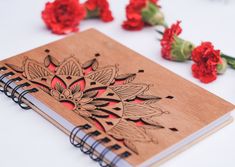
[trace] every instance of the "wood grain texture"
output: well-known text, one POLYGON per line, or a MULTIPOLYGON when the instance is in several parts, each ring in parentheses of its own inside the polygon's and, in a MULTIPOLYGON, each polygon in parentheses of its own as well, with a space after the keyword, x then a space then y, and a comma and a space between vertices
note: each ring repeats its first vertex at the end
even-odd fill
POLYGON ((14 69, 17 74, 28 79, 30 83, 36 87, 39 85, 44 85, 43 89, 33 95, 52 109, 75 125, 80 125, 88 122, 94 124, 93 129, 99 128, 102 132, 102 136, 107 136, 111 137, 113 143, 118 142, 122 147, 121 151, 129 150, 132 154, 127 160, 133 165, 137 165, 200 129, 234 109, 234 105, 229 103, 182 78, 111 39, 103 34, 93 29, 91 29, 77 34, 10 58, 2 61, 6 65, 14 69), (83 104, 83 109, 77 107, 75 112, 61 104, 61 96, 69 97, 71 91, 69 86, 81 78, 90 86, 85 90, 99 90, 92 83, 98 84, 98 88, 105 88, 106 94, 101 94, 106 101, 108 95, 113 95, 112 99, 122 112, 118 113, 119 109, 115 111, 108 106, 104 101, 97 101, 97 92, 82 91, 76 87, 77 92, 83 94, 78 97, 84 101, 84 95, 89 96, 92 100, 86 98, 85 109, 83 104), (59 85, 53 87, 51 83, 55 76, 60 78, 67 86, 64 88, 59 85), (106 116, 107 111, 114 114, 116 119, 111 118, 106 116), (61 92, 58 97, 50 92, 55 90, 61 92), (95 125, 97 122, 104 128, 100 128, 95 125), (98 77, 105 72, 106 72, 102 77, 98 77), (32 69, 38 69, 34 73, 32 69), (106 112, 100 112, 101 108, 106 112), (56 72, 51 72, 53 68, 56 72), (87 68, 92 72, 86 71, 87 68), (75 80, 72 76, 76 76, 75 80))

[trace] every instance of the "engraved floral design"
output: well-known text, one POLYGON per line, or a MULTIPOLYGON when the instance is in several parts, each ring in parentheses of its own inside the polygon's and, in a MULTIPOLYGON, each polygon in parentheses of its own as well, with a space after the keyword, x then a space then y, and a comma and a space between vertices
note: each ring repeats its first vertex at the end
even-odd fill
POLYGON ((7 64, 17 72, 22 72, 26 78, 37 85, 43 90, 60 102, 70 106, 70 109, 102 130, 117 140, 121 141, 130 149, 137 154, 139 153, 137 146, 137 143, 141 142, 142 143, 147 142, 158 143, 157 139, 150 134, 149 131, 165 128, 155 120, 163 114, 169 113, 158 107, 151 106, 162 98, 157 96, 146 94, 149 88, 149 85, 142 83, 134 83, 137 73, 119 74, 117 65, 112 66, 99 67, 98 59, 94 58, 83 63, 81 63, 74 57, 70 57, 62 62, 60 62, 51 56, 46 56, 44 64, 28 58, 23 62, 23 66, 19 67, 15 65, 7 64))
MULTIPOLYGON (((77 110, 88 111, 93 110, 97 107, 95 105, 89 104, 93 99, 85 96, 84 98, 83 94, 84 93, 80 91, 80 87, 77 85, 75 86, 71 89, 65 88, 58 83, 56 83, 55 89, 52 89, 50 93, 51 95, 59 101, 74 100, 75 100, 76 104, 76 108, 77 110)), ((80 114, 82 115, 83 112, 79 113, 80 114)))

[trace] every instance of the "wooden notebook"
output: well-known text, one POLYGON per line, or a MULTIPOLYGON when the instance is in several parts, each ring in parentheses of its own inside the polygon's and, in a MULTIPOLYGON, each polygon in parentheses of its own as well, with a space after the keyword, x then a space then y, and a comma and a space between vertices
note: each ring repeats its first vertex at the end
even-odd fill
POLYGON ((159 162, 202 137, 213 131, 230 120, 230 112, 234 109, 233 105, 182 78, 111 39, 98 31, 91 29, 4 60, 0 61, 0 71, 1 91, 11 98, 24 109, 33 109, 63 131, 69 135, 72 144, 101 165, 122 167, 139 166, 150 166, 159 162))

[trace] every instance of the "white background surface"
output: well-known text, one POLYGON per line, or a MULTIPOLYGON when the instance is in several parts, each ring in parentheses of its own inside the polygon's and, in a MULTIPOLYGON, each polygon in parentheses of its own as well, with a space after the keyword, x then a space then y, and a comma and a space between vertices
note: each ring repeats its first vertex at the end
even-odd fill
MULTIPOLYGON (((33 167, 51 166, 62 167, 66 166, 71 167, 96 167, 99 165, 92 161, 85 155, 70 145, 68 137, 33 111, 23 111, 9 99, 0 93, 0 167, 14 167, 16 166, 33 167)), ((234 41, 235 33, 235 1, 231 0, 161 0, 162 8, 166 16, 166 20, 170 24, 174 22, 178 19, 182 20, 182 26, 184 30, 182 36, 196 44, 206 40, 212 41, 216 47, 221 49, 225 53, 235 56, 235 45, 234 41)), ((202 84, 191 75, 190 62, 186 63, 176 63, 163 60, 160 55, 160 46, 157 40, 159 36, 155 33, 153 28, 147 28, 139 32, 130 32, 122 30, 120 26, 125 15, 124 10, 128 0, 110 0, 112 9, 115 17, 115 21, 111 23, 105 24, 98 20, 83 21, 80 26, 81 30, 94 27, 127 46, 169 69, 200 86, 229 101, 235 104, 235 70, 228 69, 225 75, 221 76, 214 82, 208 85, 202 84)), ((0 60, 64 37, 51 34, 45 27, 40 17, 40 13, 43 8, 46 0, 0 0, 0 60)), ((225 167, 235 167, 235 123, 233 123, 199 143, 162 165, 164 167, 225 167)))

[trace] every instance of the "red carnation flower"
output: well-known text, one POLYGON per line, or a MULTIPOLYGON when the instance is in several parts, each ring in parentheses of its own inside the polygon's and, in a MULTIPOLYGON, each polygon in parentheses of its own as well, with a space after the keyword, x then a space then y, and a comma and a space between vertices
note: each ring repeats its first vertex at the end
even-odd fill
POLYGON ((156 3, 159 1, 155 0, 130 0, 130 3, 127 5, 126 10, 126 16, 127 20, 123 22, 122 27, 127 30, 141 30, 144 26, 145 25, 165 25, 164 21, 164 17, 162 13, 160 11, 160 6, 156 3))
POLYGON ((174 40, 174 37, 179 35, 180 33, 181 35, 182 29, 179 24, 181 23, 178 20, 176 24, 172 24, 170 28, 165 29, 161 42, 162 49, 161 50, 162 56, 166 59, 171 60, 172 58, 171 54, 172 44, 174 40))
POLYGON ((46 3, 45 9, 42 13, 42 18, 45 23, 47 27, 51 29, 53 33, 60 34, 65 34, 76 31, 78 30, 77 26, 78 26, 80 22, 85 16, 85 11, 82 5, 80 5, 78 0, 55 0, 55 1, 51 3, 51 2, 46 3))
POLYGON ((214 50, 214 46, 209 42, 203 42, 200 46, 196 47, 192 52, 192 60, 196 63, 192 65, 192 69, 193 75, 194 77, 199 79, 200 81, 204 83, 208 83, 213 81, 216 80, 217 76, 217 66, 222 64, 223 63, 220 55, 220 50, 214 50))
POLYGON ((123 26, 124 29, 129 30, 141 30, 143 28, 144 24, 144 21, 143 23, 142 18, 140 14, 136 13, 129 13, 128 12, 127 17, 128 20, 124 22, 122 26, 123 26))
POLYGON ((84 5, 85 5, 85 7, 87 11, 87 16, 86 16, 87 18, 100 17, 102 21, 107 22, 109 22, 113 20, 115 18, 113 18, 111 10, 109 8, 109 2, 108 4, 107 0, 87 0, 84 5))
POLYGON ((165 33, 162 33, 161 45, 162 47, 161 51, 162 57, 169 60, 178 61, 182 61, 189 60, 191 56, 191 52, 194 46, 193 45, 191 42, 184 40, 178 37, 181 34, 182 30, 180 26, 180 21, 176 21, 178 22, 176 24, 172 24, 170 28, 166 28, 164 32, 165 33))

